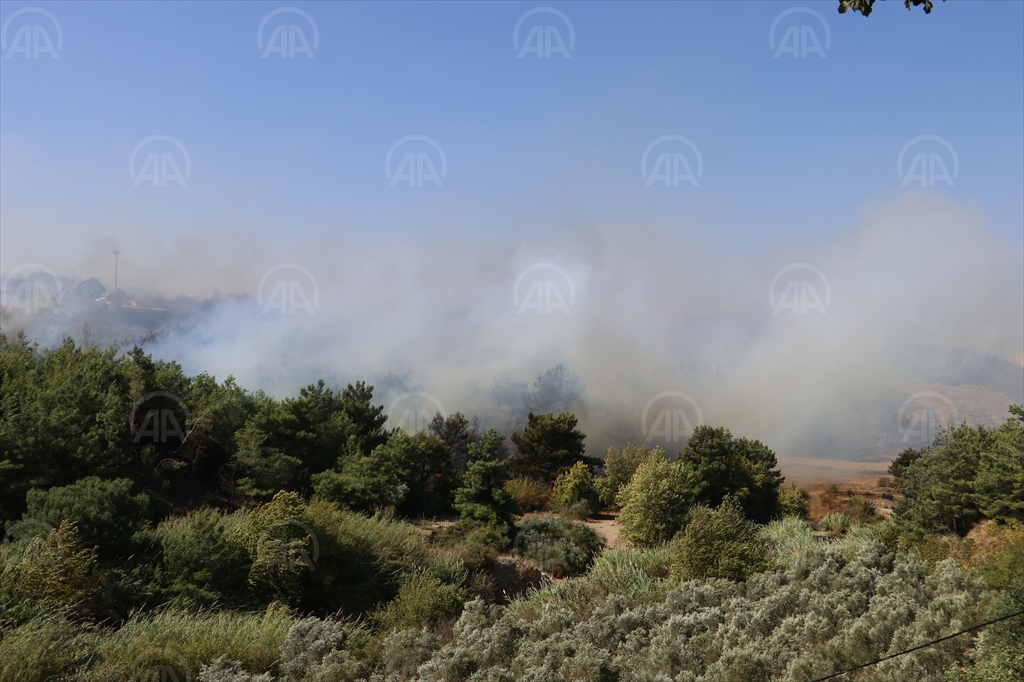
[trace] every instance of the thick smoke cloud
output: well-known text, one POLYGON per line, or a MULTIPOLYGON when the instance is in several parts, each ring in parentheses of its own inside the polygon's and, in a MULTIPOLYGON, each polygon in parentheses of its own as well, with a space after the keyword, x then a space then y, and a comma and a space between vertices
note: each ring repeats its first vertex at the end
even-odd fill
MULTIPOLYGON (((68 258, 59 272, 68 287, 96 276, 111 292, 112 248, 121 248, 121 288, 146 311, 104 308, 82 294, 59 315, 4 316, 5 334, 22 327, 48 345, 67 333, 99 343, 143 343, 156 356, 180 361, 188 371, 235 376, 243 386, 286 397, 321 376, 335 385, 363 378, 377 385, 377 396, 386 406, 407 391, 428 392, 448 413, 458 410, 505 429, 518 428, 526 411, 574 410, 588 436, 588 453, 601 454, 607 446, 649 439, 674 454, 695 422, 726 426, 738 434, 763 440, 782 455, 864 460, 899 451, 906 444, 894 419, 902 403, 916 392, 943 385, 961 420, 999 424, 1010 400, 1020 401, 1023 335, 1021 253, 997 245, 979 214, 934 194, 921 193, 869 208, 839 237, 738 244, 717 238, 697 221, 598 222, 546 232, 441 228, 416 233, 331 224, 281 242, 238 228, 208 229, 152 245, 97 238, 83 257, 68 258)), ((413 395, 417 410, 433 410, 437 403, 413 395)))

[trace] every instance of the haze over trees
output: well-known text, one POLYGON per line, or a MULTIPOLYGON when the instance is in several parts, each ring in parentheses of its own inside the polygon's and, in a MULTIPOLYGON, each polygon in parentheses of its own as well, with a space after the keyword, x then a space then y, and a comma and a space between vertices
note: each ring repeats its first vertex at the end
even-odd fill
MULTIPOLYGON (((203 682, 354 680, 613 679, 810 679, 899 651, 1024 607, 1024 411, 1017 405, 1000 428, 961 426, 942 431, 931 446, 902 453, 891 468, 901 498, 887 521, 862 497, 812 526, 802 491, 786 484, 769 447, 721 427, 698 426, 678 453, 626 443, 594 458, 572 412, 533 413, 509 437, 465 414, 438 415, 418 434, 389 428, 372 386, 358 381, 337 390, 320 381, 281 400, 150 357, 137 348, 125 353, 66 343, 43 352, 26 339, 0 337, 0 522, 0 682, 131 680, 160 670, 203 682), (608 548, 586 519, 612 511, 629 546, 608 548)), ((1023 624, 1013 619, 877 666, 878 677, 944 674, 950 679, 1003 680, 1024 674, 1023 624)), ((562 366, 540 377, 530 404, 543 405, 547 389, 562 394, 572 375, 562 366)))

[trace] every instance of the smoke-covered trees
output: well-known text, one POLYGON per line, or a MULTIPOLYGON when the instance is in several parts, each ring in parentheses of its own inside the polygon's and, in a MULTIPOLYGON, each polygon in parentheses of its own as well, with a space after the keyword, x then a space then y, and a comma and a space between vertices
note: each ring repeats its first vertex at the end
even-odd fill
POLYGON ((578 421, 575 415, 568 413, 535 415, 531 412, 528 416, 528 422, 522 433, 514 432, 510 440, 517 446, 520 457, 514 460, 511 465, 514 473, 542 478, 550 482, 578 461, 593 463, 593 459, 584 457, 584 434, 576 428, 578 421))
POLYGON ((456 491, 454 507, 464 519, 491 525, 504 534, 509 533, 514 526, 514 515, 522 513, 518 505, 505 489, 505 484, 509 479, 506 462, 499 461, 496 456, 505 438, 493 429, 489 429, 483 436, 480 442, 471 444, 467 448, 470 463, 462 481, 462 486, 456 491))
POLYGON ((733 437, 727 429, 707 426, 697 426, 677 461, 694 481, 692 493, 693 502, 717 508, 727 496, 733 497, 742 507, 747 518, 763 524, 779 516, 778 491, 783 479, 774 453, 759 441, 733 437))

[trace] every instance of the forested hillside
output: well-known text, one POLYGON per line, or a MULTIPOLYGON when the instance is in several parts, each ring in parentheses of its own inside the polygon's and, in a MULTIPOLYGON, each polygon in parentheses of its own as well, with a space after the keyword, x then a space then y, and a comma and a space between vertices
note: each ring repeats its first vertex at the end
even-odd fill
MULTIPOLYGON (((942 431, 930 447, 901 453, 889 470, 897 500, 890 519, 862 497, 810 524, 805 493, 782 479, 774 452, 760 442, 720 427, 698 426, 679 453, 625 443, 604 453, 591 453, 572 413, 531 413, 519 431, 481 430, 472 415, 439 415, 419 434, 391 428, 371 385, 356 382, 336 391, 321 381, 283 400, 148 356, 138 348, 125 353, 71 342, 43 352, 26 339, 0 337, 0 521, 0 682, 169 680, 205 682, 471 680, 815 680, 1024 609, 1024 409, 1015 405, 1001 428, 961 426, 942 431), (586 520, 600 514, 615 519, 628 547, 607 547, 586 520)), ((845 679, 1024 680, 1024 617, 1015 617, 851 673, 845 679)))

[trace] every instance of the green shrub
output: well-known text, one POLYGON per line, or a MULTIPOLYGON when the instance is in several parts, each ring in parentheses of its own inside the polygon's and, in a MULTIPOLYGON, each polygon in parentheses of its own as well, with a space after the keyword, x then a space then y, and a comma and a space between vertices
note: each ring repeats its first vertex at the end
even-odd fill
POLYGON ((848 499, 845 511, 853 522, 862 523, 872 523, 880 520, 876 514, 876 510, 872 502, 864 497, 855 496, 848 499))
POLYGON ((781 517, 785 518, 790 517, 803 520, 808 518, 808 507, 806 493, 798 488, 794 482, 788 486, 780 487, 778 493, 778 505, 781 517))
POLYGON ((470 571, 483 569, 488 570, 493 566, 498 555, 509 547, 510 541, 492 525, 466 520, 462 520, 433 532, 431 538, 436 545, 452 550, 461 563, 470 571))
POLYGON ((385 631, 401 629, 437 626, 439 622, 457 618, 468 595, 460 585, 447 584, 437 577, 426 573, 409 575, 402 584, 397 596, 374 615, 373 620, 385 631))
POLYGON ((558 476, 554 483, 549 503, 553 510, 558 511, 568 518, 578 520, 587 518, 597 511, 598 503, 598 497, 594 485, 593 477, 588 466, 582 462, 576 462, 571 468, 558 476))
POLYGON ((142 667, 171 665, 179 680, 194 679, 202 667, 222 657, 240 662, 248 672, 261 673, 276 670, 281 647, 290 628, 294 622, 287 610, 279 607, 268 608, 265 613, 245 614, 228 611, 186 611, 174 609, 134 617, 117 630, 103 633, 96 645, 98 662, 93 673, 96 680, 129 680, 141 678, 142 667))
POLYGON ((503 533, 509 533, 514 523, 514 515, 521 513, 520 507, 504 487, 508 481, 507 464, 497 459, 497 453, 504 439, 493 429, 489 429, 480 443, 470 444, 468 448, 469 464, 461 486, 456 492, 454 506, 464 520, 471 520, 492 525, 503 533))
POLYGON ((51 613, 36 618, 20 626, 4 630, 0 643, 0 682, 47 682, 85 666, 94 653, 90 639, 80 627, 58 614, 51 613))
POLYGON ((851 522, 850 516, 844 512, 834 512, 824 516, 818 523, 819 528, 835 535, 840 535, 846 532, 850 528, 851 522))
POLYGON ((676 462, 692 478, 692 502, 716 508, 728 496, 740 503, 746 517, 760 523, 767 523, 780 515, 778 507, 778 490, 784 479, 779 471, 775 454, 760 441, 733 437, 729 430, 702 425, 695 428, 676 462))
POLYGON ((199 605, 210 605, 219 602, 231 605, 239 605, 248 602, 247 580, 251 566, 245 547, 233 539, 231 530, 242 519, 240 515, 224 517, 214 510, 202 509, 187 515, 170 519, 159 526, 156 533, 162 549, 161 562, 156 571, 156 576, 170 595, 183 598, 199 605))
POLYGON ((671 569, 672 559, 671 546, 667 544, 656 547, 641 549, 633 549, 611 548, 605 550, 595 559, 588 574, 590 578, 598 582, 610 581, 612 577, 625 571, 635 569, 641 571, 653 579, 663 579, 669 577, 671 569))
POLYGON ((808 560, 822 546, 809 523, 794 517, 785 517, 759 528, 760 535, 767 541, 770 548, 770 562, 774 565, 791 568, 800 562, 808 560))
POLYGON ((578 421, 576 416, 568 412, 543 414, 535 414, 531 412, 527 417, 527 422, 522 434, 514 432, 509 439, 516 445, 519 456, 509 461, 512 473, 540 478, 547 481, 551 481, 578 461, 600 463, 598 461, 585 457, 584 434, 576 428, 578 421))
POLYGON ((507 481, 504 485, 505 489, 517 503, 523 511, 536 511, 542 509, 549 501, 553 486, 541 480, 522 476, 518 476, 507 481))
POLYGON ((1010 405, 1010 419, 997 429, 964 425, 941 432, 931 446, 906 459, 899 490, 904 496, 894 505, 894 520, 902 530, 916 533, 953 532, 963 537, 977 521, 989 519, 1005 523, 1013 520, 1024 522, 1024 456, 1024 409, 1017 405, 1010 405))
POLYGON ((659 456, 651 457, 639 465, 630 483, 620 491, 617 501, 622 511, 619 517, 623 535, 639 544, 649 546, 667 542, 683 527, 687 512, 692 503, 693 479, 677 464, 671 463, 659 456))
POLYGON ((745 580, 747 576, 768 569, 769 544, 762 538, 756 525, 745 518, 742 509, 735 500, 728 498, 715 510, 699 504, 692 508, 686 528, 672 541, 672 576, 677 580, 706 580, 719 578, 737 581, 745 580))
POLYGON ((605 506, 614 509, 618 509, 616 498, 621 489, 629 483, 639 465, 651 457, 664 458, 664 451, 659 447, 651 448, 645 445, 638 445, 628 444, 620 451, 610 446, 603 464, 604 468, 604 475, 596 480, 594 484, 601 502, 605 506))
POLYGON ((17 556, 10 550, 5 551, 5 581, 19 598, 27 598, 49 609, 54 607, 83 616, 89 614, 95 607, 100 594, 102 577, 97 566, 96 549, 86 546, 80 541, 74 525, 66 521, 47 534, 22 541, 16 549, 17 556))
POLYGON ((110 558, 130 553, 133 549, 132 538, 143 526, 145 512, 149 502, 147 495, 132 493, 132 483, 127 478, 107 481, 91 475, 70 485, 43 490, 33 489, 28 492, 26 518, 37 519, 56 527, 65 521, 75 524, 81 541, 87 545, 97 547, 101 558, 110 558))
POLYGON ((600 538, 594 530, 584 524, 548 516, 527 518, 520 523, 512 551, 519 555, 533 560, 543 569, 558 577, 569 575, 577 575, 586 571, 602 548, 603 544, 600 538))

